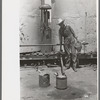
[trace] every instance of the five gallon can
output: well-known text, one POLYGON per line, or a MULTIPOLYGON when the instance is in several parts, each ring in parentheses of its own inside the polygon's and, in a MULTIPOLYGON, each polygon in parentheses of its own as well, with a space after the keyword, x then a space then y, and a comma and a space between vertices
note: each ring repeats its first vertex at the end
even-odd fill
POLYGON ((59 75, 57 76, 56 77, 56 88, 62 90, 67 89, 67 76, 65 75, 59 75))
POLYGON ((39 86, 42 87, 48 87, 50 84, 50 75, 46 73, 44 74, 40 74, 39 77, 39 86))

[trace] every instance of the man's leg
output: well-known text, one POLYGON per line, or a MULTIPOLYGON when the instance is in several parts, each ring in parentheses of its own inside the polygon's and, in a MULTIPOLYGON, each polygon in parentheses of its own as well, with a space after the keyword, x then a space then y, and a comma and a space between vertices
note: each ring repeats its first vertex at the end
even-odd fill
POLYGON ((72 69, 76 72, 77 72, 76 68, 78 64, 77 55, 76 50, 73 45, 71 48, 71 55, 72 65, 72 69))
POLYGON ((77 67, 77 62, 74 62, 72 68, 75 72, 77 72, 76 65, 77 67))
POLYGON ((70 56, 66 56, 68 57, 65 57, 65 65, 66 69, 69 69, 71 66, 71 61, 70 56))
POLYGON ((66 55, 65 60, 65 65, 66 69, 69 69, 70 67, 71 62, 70 49, 68 47, 70 46, 67 44, 65 44, 64 47, 66 55))

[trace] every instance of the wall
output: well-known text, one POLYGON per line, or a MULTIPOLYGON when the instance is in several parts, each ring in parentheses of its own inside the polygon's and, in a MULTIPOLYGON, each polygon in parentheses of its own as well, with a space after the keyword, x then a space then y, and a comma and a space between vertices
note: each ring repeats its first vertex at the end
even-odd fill
MULTIPOLYGON (((20 23, 19 21, 20 25, 20 45, 28 45, 37 44, 41 42, 40 39, 41 41, 40 26, 40 12, 39 7, 41 4, 41 0, 21 0, 20 3, 20 23)), ((37 51, 41 49, 38 47, 20 47, 20 52, 26 52, 37 51)))
MULTIPOLYGON (((88 42, 89 44, 87 45, 86 52, 95 51, 96 51, 97 47, 97 39, 96 22, 96 1, 94 0, 52 0, 54 1, 52 5, 52 31, 53 31, 52 35, 53 43, 59 43, 58 34, 59 26, 57 24, 57 19, 60 18, 65 19, 65 24, 69 24, 74 30, 75 32, 78 37, 78 38, 81 42, 84 41, 88 42), (87 14, 85 13, 86 11, 87 13, 87 14)), ((56 51, 60 49, 56 47, 55 48, 56 51)), ((82 51, 83 53, 83 50, 82 51)))
MULTIPOLYGON (((47 3, 49 4, 52 6, 51 19, 50 21, 51 23, 50 27, 52 28, 52 43, 59 43, 58 33, 59 27, 57 24, 57 20, 58 18, 62 18, 65 19, 65 24, 69 24, 73 28, 75 32, 78 37, 78 38, 81 42, 84 41, 88 42, 89 44, 87 45, 86 52, 95 51, 96 51, 97 47, 97 35, 96 24, 97 26, 96 19, 96 0, 50 0, 45 0, 46 5, 47 3), (87 12, 87 17, 85 13, 85 12, 87 12), (54 2, 51 4, 51 1, 54 2)), ((25 45, 28 44, 28 45, 41 43, 40 23, 40 12, 39 7, 41 4, 41 0, 21 0, 20 7, 20 31, 21 29, 20 36, 20 43, 21 45, 25 45)), ((28 48, 23 47, 23 49, 21 46, 20 51, 21 52, 28 52, 40 50, 40 47, 26 47, 28 48)), ((59 47, 55 47, 55 50, 58 51, 59 51, 59 47)), ((82 51, 83 53, 83 50, 82 51)))

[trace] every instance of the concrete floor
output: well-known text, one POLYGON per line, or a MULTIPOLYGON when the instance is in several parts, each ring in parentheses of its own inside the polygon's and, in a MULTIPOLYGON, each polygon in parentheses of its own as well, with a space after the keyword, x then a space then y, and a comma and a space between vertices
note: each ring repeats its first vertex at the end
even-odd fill
POLYGON ((50 86, 45 88, 43 88, 39 87, 39 72, 36 71, 34 67, 31 66, 21 67, 20 72, 20 86, 21 100, 97 100, 97 71, 95 70, 96 64, 95 66, 91 66, 87 65, 84 67, 83 65, 82 68, 78 68, 78 72, 74 72, 70 67, 70 69, 65 71, 65 72, 67 76, 67 80, 68 88, 65 90, 59 90, 55 88, 56 84, 56 76, 53 74, 56 72, 60 73, 60 68, 58 67, 48 68, 45 66, 39 67, 39 69, 45 69, 43 70, 50 74, 50 86))

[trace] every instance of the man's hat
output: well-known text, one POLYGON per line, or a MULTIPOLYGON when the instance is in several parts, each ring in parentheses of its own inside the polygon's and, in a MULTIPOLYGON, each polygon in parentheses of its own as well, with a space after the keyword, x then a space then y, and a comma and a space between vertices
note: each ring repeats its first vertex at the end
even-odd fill
POLYGON ((58 20, 58 24, 56 25, 62 24, 60 23, 64 23, 65 20, 62 20, 60 17, 58 20))

